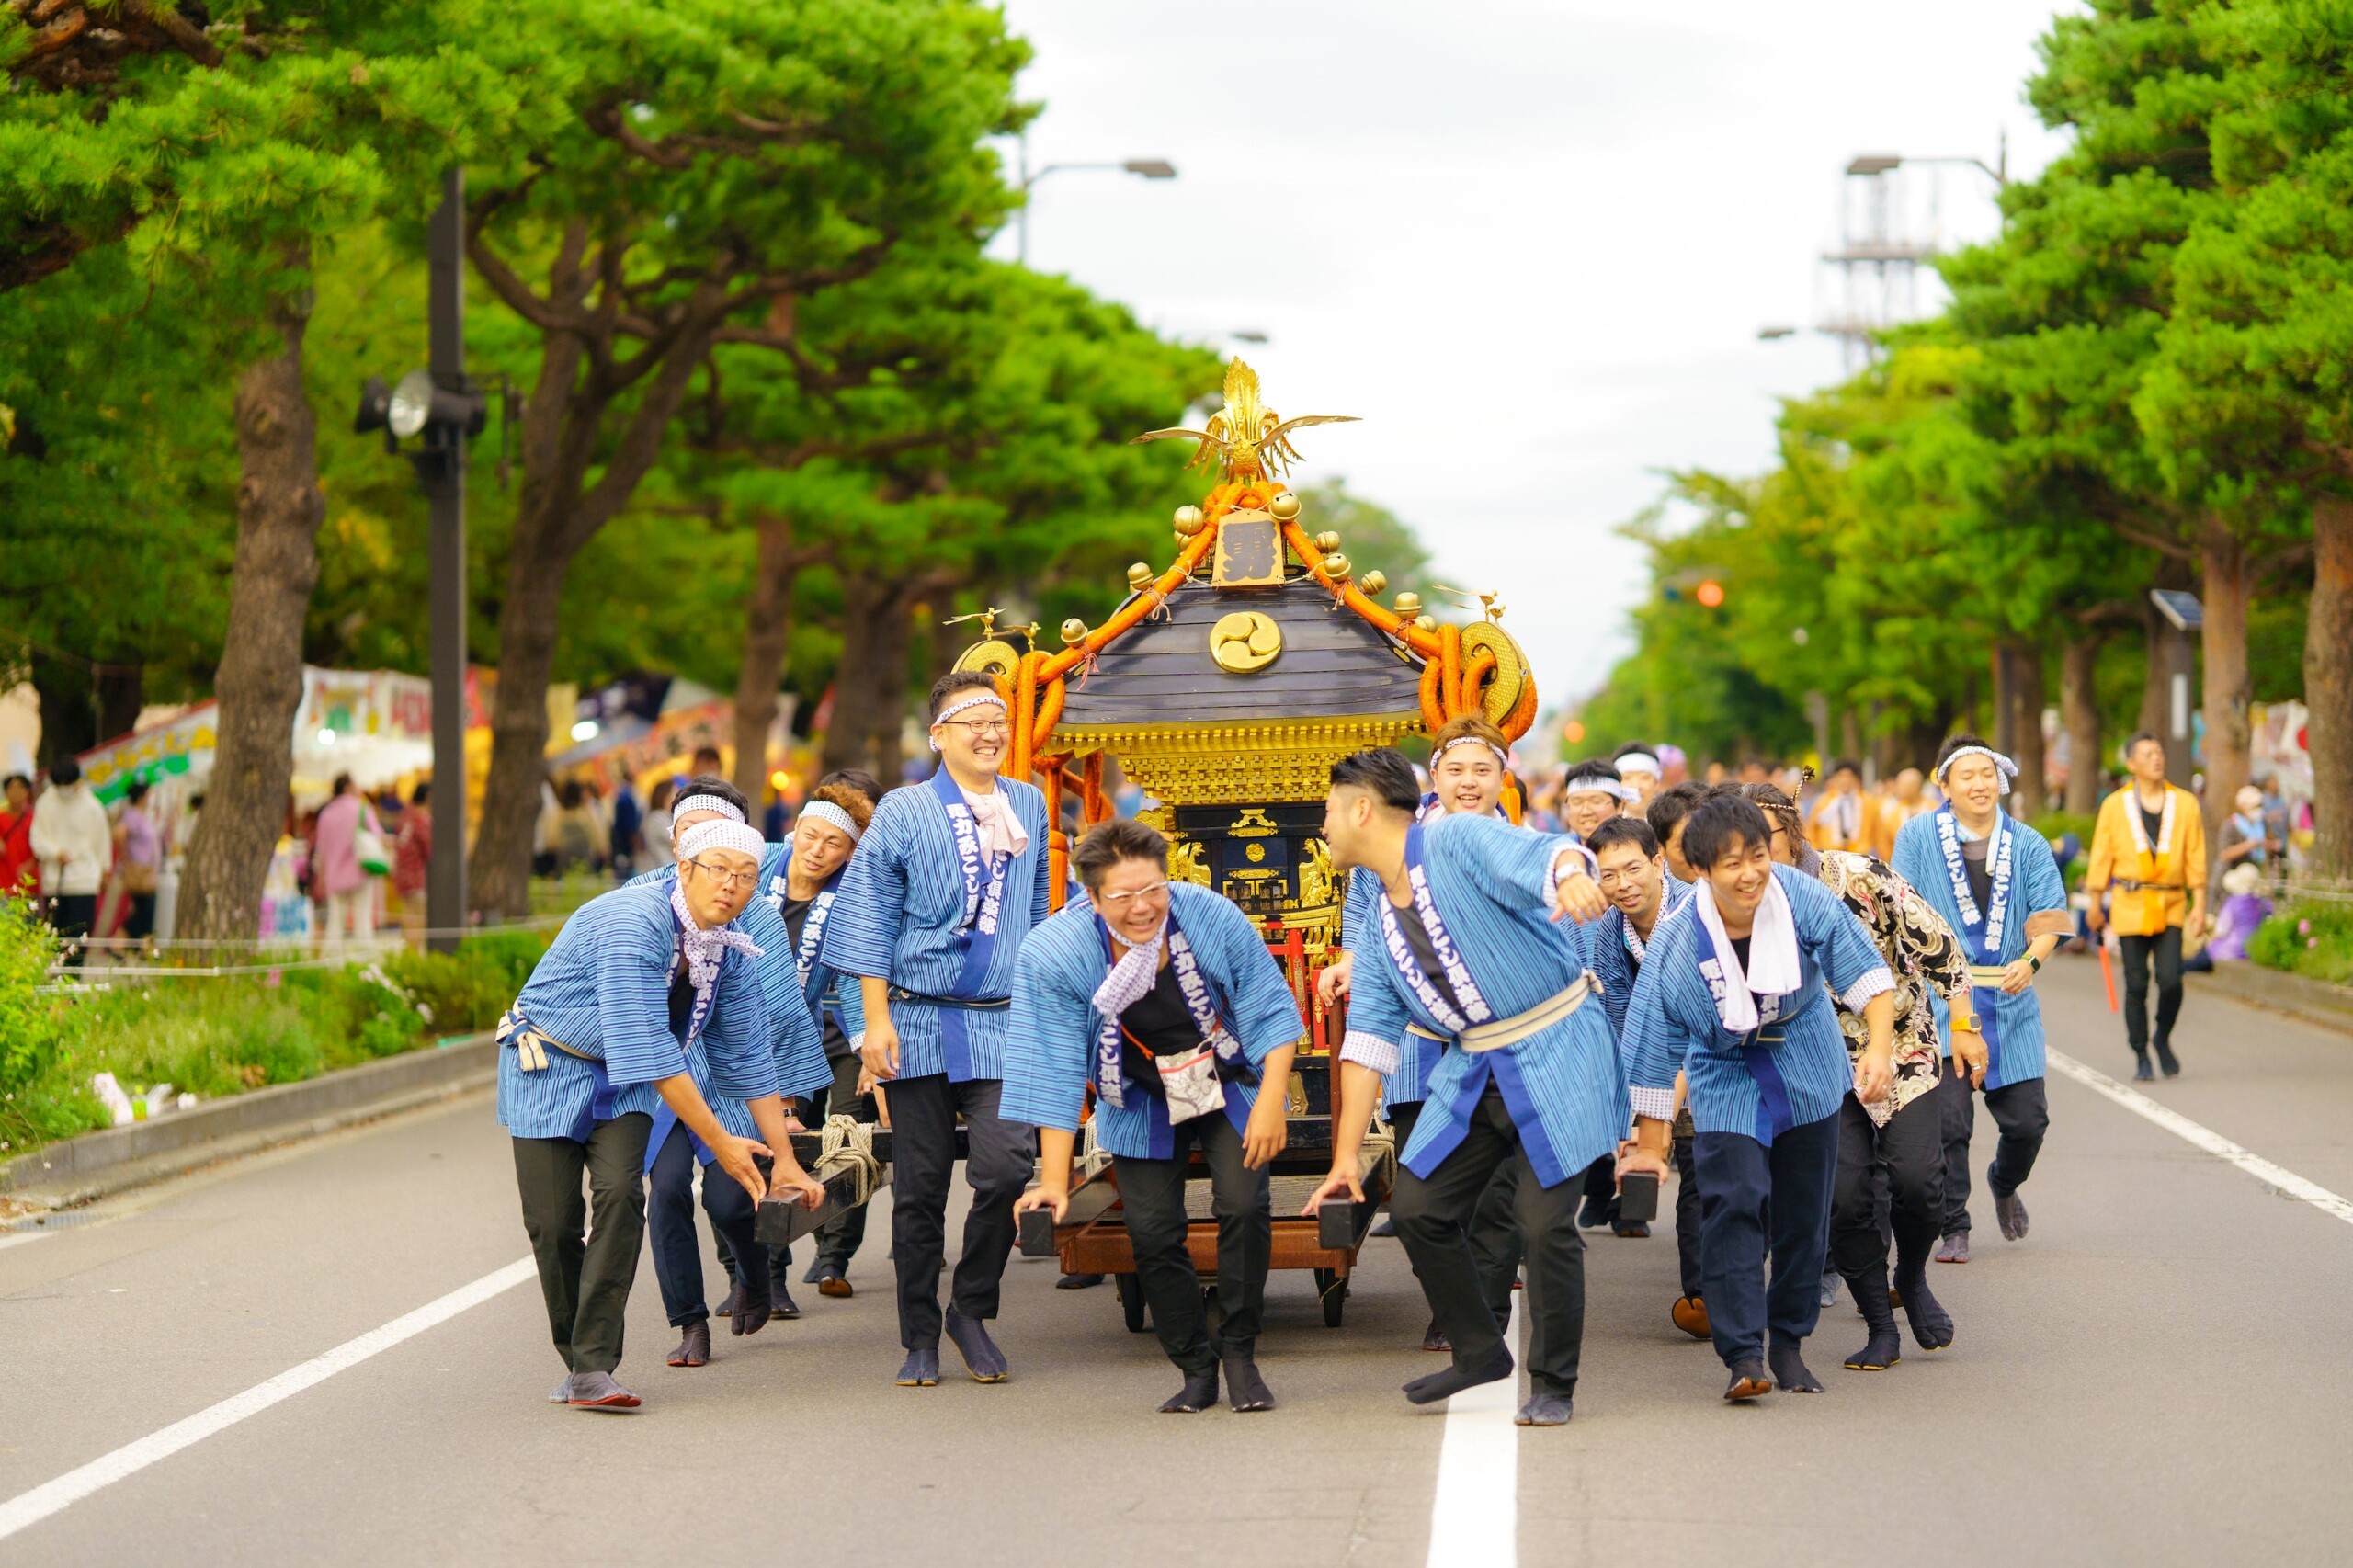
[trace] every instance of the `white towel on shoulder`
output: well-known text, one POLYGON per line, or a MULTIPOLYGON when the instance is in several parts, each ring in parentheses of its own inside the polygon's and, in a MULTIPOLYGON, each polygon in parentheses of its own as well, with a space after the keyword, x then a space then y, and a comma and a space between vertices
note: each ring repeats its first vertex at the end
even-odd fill
POLYGON ((1704 875, 1699 880, 1692 903, 1713 945, 1726 983, 1716 1000, 1721 1021, 1728 1031, 1745 1034, 1759 1027, 1756 995, 1783 995, 1798 989, 1802 974, 1792 909, 1778 877, 1771 878, 1753 921, 1747 971, 1745 974, 1726 931, 1709 880, 1704 875))

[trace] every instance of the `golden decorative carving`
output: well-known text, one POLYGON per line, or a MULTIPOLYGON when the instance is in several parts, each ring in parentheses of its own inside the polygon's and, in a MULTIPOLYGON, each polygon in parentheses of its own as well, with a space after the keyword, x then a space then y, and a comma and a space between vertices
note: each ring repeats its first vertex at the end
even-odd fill
POLYGON ((1231 674, 1250 674, 1265 668, 1275 661, 1284 644, 1280 628, 1271 618, 1258 611, 1236 611, 1222 617, 1212 627, 1209 641, 1210 653, 1219 667, 1231 674))
POLYGON ((1336 903, 1336 884, 1328 845, 1319 837, 1306 841, 1305 852, 1297 879, 1298 898, 1303 909, 1336 903))
MULTIPOLYGON (((1327 794, 1329 766, 1355 751, 1390 744, 1423 727, 1418 710, 1381 714, 1178 725, 1060 725, 1055 732, 1055 744, 1080 755, 1101 750, 1118 756, 1126 773, 1141 788, 1159 800, 1189 805, 1320 801, 1327 794)), ((1168 824, 1155 820, 1165 834, 1168 824)))
POLYGON ((1216 462, 1228 481, 1258 477, 1278 478, 1301 456, 1288 438, 1291 431, 1311 426, 1339 422, 1353 422, 1356 416, 1313 415, 1286 420, 1263 403, 1257 373, 1237 357, 1226 367, 1222 410, 1208 417, 1203 429, 1166 428, 1147 432, 1131 439, 1131 445, 1173 438, 1189 438, 1198 442, 1197 452, 1187 467, 1206 469, 1216 462))
POLYGON ((1171 880, 1186 881, 1207 887, 1211 884, 1211 875, 1207 861, 1205 846, 1199 842, 1181 839, 1172 843, 1169 862, 1171 880))
MULTIPOLYGON (((1225 831, 1229 836, 1244 838, 1261 838, 1278 835, 1281 831, 1262 808, 1253 808, 1245 811, 1225 831)), ((1250 857, 1255 860, 1263 858, 1262 854, 1250 857)))
POLYGON ((954 668, 959 671, 980 671, 1010 679, 1018 665, 1019 655, 1012 644, 1002 639, 991 637, 968 648, 957 659, 954 668))
POLYGON ((1267 512, 1252 509, 1229 512, 1221 522, 1213 558, 1212 585, 1221 587, 1279 587, 1283 580, 1286 555, 1277 524, 1267 512))
POLYGON ((1495 673, 1482 691, 1482 710, 1490 722, 1501 725, 1518 704, 1527 685, 1533 680, 1532 670, 1518 642, 1492 620, 1465 627, 1461 635, 1461 655, 1466 665, 1476 653, 1488 652, 1495 657, 1495 673))

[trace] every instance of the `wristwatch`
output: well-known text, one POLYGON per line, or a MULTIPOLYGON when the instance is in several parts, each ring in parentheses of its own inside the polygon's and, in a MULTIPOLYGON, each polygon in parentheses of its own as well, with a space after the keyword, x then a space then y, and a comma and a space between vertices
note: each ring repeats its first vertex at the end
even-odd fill
POLYGON ((2029 955, 2029 961, 2033 971, 2038 973, 2042 965, 2042 961, 2040 958, 2029 955))

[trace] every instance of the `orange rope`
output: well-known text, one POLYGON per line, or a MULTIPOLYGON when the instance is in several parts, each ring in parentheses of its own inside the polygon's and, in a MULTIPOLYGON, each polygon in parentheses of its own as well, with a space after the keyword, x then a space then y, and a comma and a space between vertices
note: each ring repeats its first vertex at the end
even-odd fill
POLYGON ((1531 677, 1523 680, 1523 690, 1518 702, 1501 728, 1508 739, 1515 742, 1528 733, 1537 716, 1538 699, 1535 683, 1531 677))
POLYGON ((1067 878, 1067 865, 1070 847, 1067 835, 1060 829, 1063 758, 1051 756, 1043 762, 1039 771, 1043 780, 1048 832, 1048 854, 1050 879, 1048 892, 1050 910, 1058 911, 1062 907, 1067 878))
POLYGON ((1458 715, 1457 704, 1461 687, 1461 628, 1451 624, 1441 625, 1438 633, 1438 660, 1441 670, 1439 684, 1440 700, 1445 705, 1449 720, 1458 715))
MULTIPOLYGON (((1368 597, 1352 582, 1329 584, 1342 602, 1379 630, 1396 637, 1427 658, 1438 652, 1438 634, 1424 631, 1368 597)), ((1320 573, 1323 558, 1297 519, 1281 525, 1286 540, 1311 570, 1320 573)))
POLYGON ((1463 670, 1456 709, 1461 713, 1483 712, 1481 689, 1482 677, 1491 675, 1496 667, 1496 659, 1493 649, 1482 649, 1474 653, 1463 670))
MULTIPOLYGON (((1047 659, 1039 671, 1040 682, 1058 679, 1086 658, 1097 653, 1158 607, 1153 594, 1139 593, 1131 597, 1112 617, 1081 642, 1047 659)), ((1216 529, 1208 525, 1190 540, 1169 570, 1154 582, 1154 588, 1163 599, 1188 578, 1215 546, 1216 529)))
POLYGON ((1437 657, 1429 657, 1425 663, 1421 676, 1419 692, 1421 714, 1426 730, 1434 733, 1446 721, 1438 688, 1443 674, 1441 662, 1437 657))

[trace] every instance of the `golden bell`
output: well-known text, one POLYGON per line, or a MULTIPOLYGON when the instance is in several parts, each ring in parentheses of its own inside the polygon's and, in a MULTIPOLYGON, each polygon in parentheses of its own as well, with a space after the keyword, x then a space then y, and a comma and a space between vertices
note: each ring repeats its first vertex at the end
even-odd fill
POLYGON ((1203 525, 1204 516, 1200 507, 1189 505, 1176 508, 1173 517, 1174 527, 1179 536, 1189 537, 1199 533, 1203 525))
POLYGON ((1314 535, 1312 541, 1319 552, 1328 554, 1338 550, 1341 544, 1341 538, 1336 532, 1327 530, 1314 535))
POLYGON ((1417 593, 1406 591, 1399 594, 1394 602, 1394 611, 1400 617, 1410 620, 1419 616, 1422 609, 1422 602, 1417 593))
POLYGON ((1347 580, 1353 567, 1345 553, 1333 552, 1325 555, 1323 562, 1324 574, 1331 580, 1336 582, 1347 580))
POLYGON ((1426 633, 1434 633, 1438 629, 1438 624, 1433 616, 1423 615, 1416 618, 1413 623, 1416 629, 1426 633))
POLYGON ((1385 591, 1388 585, 1385 574, 1376 570, 1363 574, 1358 580, 1358 588, 1369 596, 1377 596, 1385 591))
POLYGON ((1267 506, 1269 514, 1278 520, 1286 522, 1295 519, 1300 514, 1302 507, 1301 500, 1295 493, 1286 490, 1273 496, 1267 506))
POLYGON ((1086 623, 1078 618, 1071 618, 1063 623, 1061 630, 1062 640, 1065 645, 1074 645, 1084 641, 1089 632, 1086 623))
POLYGON ((1154 579, 1156 574, 1148 563, 1138 562, 1127 568, 1127 582, 1131 592, 1142 592, 1154 579))

